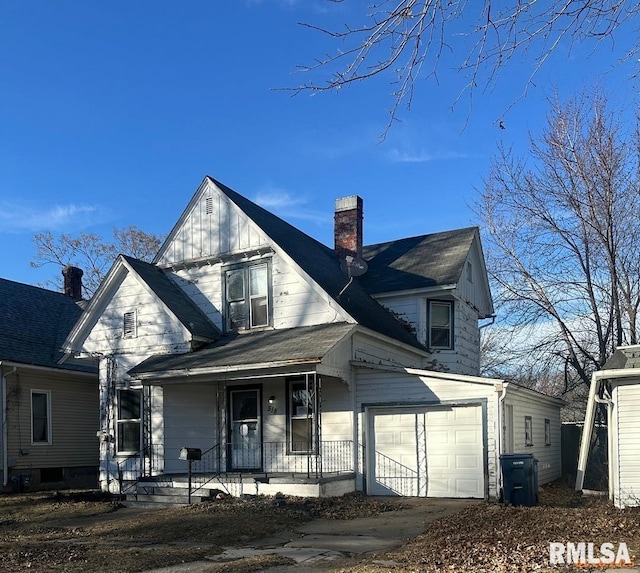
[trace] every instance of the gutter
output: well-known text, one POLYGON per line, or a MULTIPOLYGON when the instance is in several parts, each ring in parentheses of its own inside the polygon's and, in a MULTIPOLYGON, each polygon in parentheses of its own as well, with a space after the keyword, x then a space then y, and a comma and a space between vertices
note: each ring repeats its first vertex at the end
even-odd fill
MULTIPOLYGON (((583 429, 581 439, 576 478, 575 491, 582 491, 589 451, 589 447, 595 418, 595 407, 596 403, 603 403, 607 408, 608 422, 610 422, 612 404, 610 400, 603 400, 598 396, 600 388, 604 380, 629 377, 640 377, 640 369, 636 368, 627 368, 625 369, 616 369, 602 370, 594 372, 592 376, 583 429)), ((607 428, 608 440, 608 448, 611 443, 612 438, 611 436, 610 427, 607 428)), ((609 483, 609 493, 612 494, 612 483, 610 478, 609 483)), ((609 467, 609 477, 611 478, 612 467, 610 462, 609 467)))
POLYGON ((9 479, 8 456, 8 435, 7 412, 7 384, 6 380, 7 376, 14 374, 17 370, 17 366, 13 366, 11 371, 5 374, 3 370, 3 364, 7 364, 0 361, 0 382, 2 386, 1 395, 2 421, 2 450, 3 472, 3 488, 7 487, 9 479))

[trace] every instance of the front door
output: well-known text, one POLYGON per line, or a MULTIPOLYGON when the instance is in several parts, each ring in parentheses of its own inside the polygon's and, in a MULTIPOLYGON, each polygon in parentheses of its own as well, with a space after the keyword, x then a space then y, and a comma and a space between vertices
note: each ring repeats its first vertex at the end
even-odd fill
POLYGON ((256 388, 248 389, 230 389, 229 394, 230 446, 230 470, 259 470, 262 466, 260 403, 260 389, 256 388))

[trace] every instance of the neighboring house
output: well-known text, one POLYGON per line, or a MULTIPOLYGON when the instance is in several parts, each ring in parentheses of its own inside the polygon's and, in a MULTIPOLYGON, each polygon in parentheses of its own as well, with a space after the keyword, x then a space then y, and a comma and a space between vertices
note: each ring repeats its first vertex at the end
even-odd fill
POLYGON ((589 454, 593 446, 594 426, 598 404, 606 410, 608 477, 608 493, 617 508, 640 506, 640 417, 638 413, 640 409, 640 345, 618 347, 600 371, 595 372, 592 377, 580 447, 576 485, 577 492, 583 489, 589 454))
POLYGON ((82 313, 81 302, 81 270, 70 266, 65 271, 65 294, 7 280, 0 279, 0 467, 2 478, 1 491, 13 491, 25 488, 70 487, 96 487, 98 471, 98 445, 97 440, 99 395, 97 370, 89 364, 58 363, 64 356, 61 350, 63 342, 82 313))
POLYGON ((146 492, 156 483, 178 488, 190 464, 197 489, 218 487, 234 494, 280 492, 299 495, 336 495, 359 489, 374 494, 480 497, 498 496, 500 489, 499 454, 512 448, 538 454, 542 483, 560 476, 560 401, 501 381, 479 377, 479 320, 493 317, 493 309, 477 227, 410 238, 367 247, 362 246, 363 199, 353 196, 336 201, 334 249, 328 248, 209 176, 201 184, 151 264, 120 255, 64 346, 76 357, 101 355, 101 486, 113 492, 143 483, 146 492))

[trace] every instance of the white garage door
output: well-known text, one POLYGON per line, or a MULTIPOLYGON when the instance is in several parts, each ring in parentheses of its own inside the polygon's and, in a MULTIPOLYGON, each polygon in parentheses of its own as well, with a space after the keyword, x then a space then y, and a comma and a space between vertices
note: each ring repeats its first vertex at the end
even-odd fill
POLYGON ((391 495, 437 497, 484 498, 484 482, 482 410, 478 404, 469 406, 392 408, 368 409, 368 492, 372 495, 391 495))

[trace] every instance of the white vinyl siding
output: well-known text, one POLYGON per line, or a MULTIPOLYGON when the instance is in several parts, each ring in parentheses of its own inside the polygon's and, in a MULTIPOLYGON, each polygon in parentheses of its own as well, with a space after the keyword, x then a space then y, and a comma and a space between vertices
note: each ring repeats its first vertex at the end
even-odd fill
POLYGON ((505 416, 504 425, 505 453, 519 453, 532 454, 538 461, 538 480, 541 485, 562 477, 560 437, 561 433, 560 406, 553 403, 543 395, 511 384, 508 384, 504 404, 503 416, 505 416), (508 434, 511 416, 508 412, 513 412, 513 452, 507 452, 509 438, 508 434), (528 416, 531 420, 531 426, 532 430, 531 439, 532 444, 528 445, 525 433, 525 420, 528 416), (548 437, 545 428, 545 420, 549 420, 548 437), (550 445, 545 443, 547 436, 550 440, 550 445))
POLYGON ((18 377, 14 376, 7 377, 7 406, 11 415, 7 417, 8 444, 8 455, 16 461, 11 470, 16 471, 40 468, 98 467, 98 443, 96 437, 98 426, 98 385, 95 377, 60 371, 32 371, 21 369, 18 377), (32 416, 30 397, 32 389, 40 393, 45 392, 50 396, 49 411, 50 443, 31 444, 32 416))
POLYGON ((613 398, 615 403, 613 427, 610 431, 614 432, 613 440, 617 448, 617 461, 612 455, 612 463, 614 467, 614 503, 619 507, 639 505, 640 495, 640 418, 637 414, 640 410, 640 383, 619 384, 615 386, 613 398))

